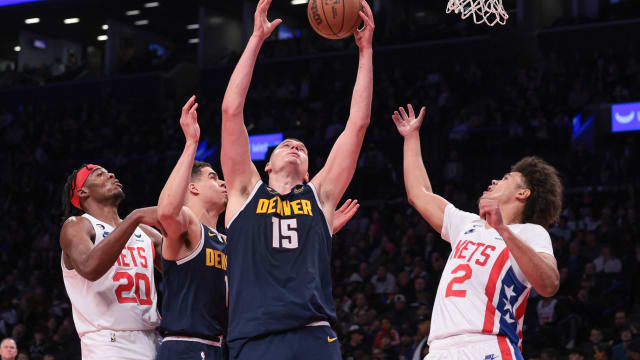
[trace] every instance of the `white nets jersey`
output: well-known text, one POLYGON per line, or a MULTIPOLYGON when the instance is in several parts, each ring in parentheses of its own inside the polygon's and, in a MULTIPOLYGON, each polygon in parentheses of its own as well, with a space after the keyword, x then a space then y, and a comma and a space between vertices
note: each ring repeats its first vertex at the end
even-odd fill
MULTIPOLYGON (((522 329, 527 300, 531 286, 510 254, 505 243, 496 230, 485 227, 485 222, 476 214, 464 212, 449 204, 445 210, 441 235, 443 239, 451 243, 452 251, 448 259, 439 284, 433 311, 429 343, 453 336, 465 334, 486 334, 503 335, 515 346, 521 347, 522 329)), ((513 233, 536 251, 554 255, 549 234, 543 227, 533 224, 516 224, 508 226, 513 233)))
MULTIPOLYGON (((81 276, 76 270, 68 270, 62 259, 62 268, 64 284, 72 304, 72 312, 76 329, 80 337, 88 333, 103 330, 151 330, 156 328, 160 321, 157 309, 157 296, 154 281, 154 265, 155 249, 151 239, 138 227, 131 236, 117 261, 102 277, 95 281, 90 281, 81 276)), ((85 213, 83 217, 91 221, 96 234, 95 246, 113 231, 113 227, 85 213)))

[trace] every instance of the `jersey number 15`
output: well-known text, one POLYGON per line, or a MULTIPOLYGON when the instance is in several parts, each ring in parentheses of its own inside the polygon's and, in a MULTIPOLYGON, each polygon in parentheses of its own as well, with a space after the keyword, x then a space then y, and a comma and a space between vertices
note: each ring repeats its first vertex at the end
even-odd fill
POLYGON ((280 219, 272 216, 273 231, 272 232, 273 236, 272 241, 273 248, 277 248, 294 249, 298 247, 297 219, 280 219))

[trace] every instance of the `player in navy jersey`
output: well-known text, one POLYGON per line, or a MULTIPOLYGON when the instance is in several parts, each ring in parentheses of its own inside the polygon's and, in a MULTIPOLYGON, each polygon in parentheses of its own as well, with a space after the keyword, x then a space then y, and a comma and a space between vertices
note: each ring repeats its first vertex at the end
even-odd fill
POLYGON ((226 209, 227 193, 224 183, 208 163, 194 161, 200 133, 194 96, 183 107, 180 123, 186 139, 185 148, 164 187, 158 200, 158 217, 165 233, 162 252, 164 296, 162 305, 160 330, 164 337, 163 342, 158 352, 158 359, 224 359, 225 355, 221 345, 227 324, 227 282, 226 277, 227 257, 225 253, 226 239, 216 231, 217 218, 226 209))
POLYGON ((330 326, 336 321, 330 274, 331 232, 336 206, 353 176, 364 136, 370 120, 373 80, 372 49, 371 45, 374 27, 372 12, 365 0, 361 1, 364 28, 354 34, 359 51, 359 68, 351 102, 351 110, 345 129, 334 145, 325 165, 309 183, 307 149, 301 141, 286 138, 274 151, 265 168, 269 178, 268 185, 263 183, 256 168, 250 159, 248 136, 243 117, 243 107, 260 47, 282 20, 267 21, 267 13, 271 0, 261 0, 257 6, 253 33, 230 79, 222 105, 222 135, 221 160, 229 194, 225 222, 227 227, 229 264, 228 271, 230 291, 228 339, 231 357, 237 359, 339 359, 341 355, 337 338, 330 326))
MULTIPOLYGON (((215 229, 218 217, 225 209, 227 199, 225 185, 208 163, 194 161, 200 131, 197 121, 197 105, 193 96, 183 108, 180 123, 186 138, 184 151, 168 180, 160 196, 158 207, 158 215, 167 236, 163 244, 163 282, 165 290, 163 301, 161 330, 165 337, 159 352, 159 359, 197 358, 216 359, 225 357, 221 348, 222 337, 226 331, 227 315, 227 306, 226 302, 227 288, 225 273, 227 266, 227 258, 225 253, 226 241, 215 229)), ((335 231, 339 230, 355 213, 359 206, 356 201, 348 201, 336 212, 335 231)))

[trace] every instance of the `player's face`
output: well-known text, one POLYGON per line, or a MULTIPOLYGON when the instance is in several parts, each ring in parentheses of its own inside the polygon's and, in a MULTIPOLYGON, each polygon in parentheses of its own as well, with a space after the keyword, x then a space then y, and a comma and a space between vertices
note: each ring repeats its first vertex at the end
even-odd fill
POLYGON ((504 175, 502 179, 498 180, 493 180, 490 186, 482 193, 482 198, 496 200, 499 202, 507 202, 515 198, 518 193, 524 188, 524 178, 522 174, 518 172, 511 172, 504 175))
POLYGON ((0 344, 0 355, 4 358, 13 358, 18 355, 17 354, 17 346, 14 340, 7 339, 0 344))
POLYGON ((304 177, 308 170, 308 153, 304 144, 298 141, 290 139, 287 139, 277 146, 271 156, 271 158, 267 167, 267 171, 278 171, 289 166, 295 166, 304 177))
POLYGON ((217 173, 210 167, 205 167, 200 170, 201 172, 199 179, 196 183, 204 201, 207 203, 207 207, 211 206, 217 208, 225 209, 228 199, 226 185, 224 181, 218 177, 217 173))
POLYGON ((83 187, 88 191, 90 197, 91 197, 98 201, 104 200, 115 199, 119 201, 125 198, 123 187, 113 173, 108 172, 105 168, 98 168, 93 170, 87 179, 83 187))

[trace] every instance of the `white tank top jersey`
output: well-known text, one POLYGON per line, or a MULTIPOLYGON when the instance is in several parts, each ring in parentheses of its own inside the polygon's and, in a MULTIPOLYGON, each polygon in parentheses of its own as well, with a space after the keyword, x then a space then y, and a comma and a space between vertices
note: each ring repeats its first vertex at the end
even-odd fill
MULTIPOLYGON (((86 279, 74 270, 68 270, 62 259, 61 263, 65 287, 72 304, 72 313, 76 329, 80 337, 88 333, 103 330, 125 330, 129 331, 146 330, 153 330, 158 326, 160 319, 157 308, 157 297, 154 280, 154 265, 155 249, 151 239, 138 227, 131 236, 115 264, 100 278, 93 282, 86 279)), ((96 234, 95 246, 113 231, 113 227, 87 214, 81 216, 91 221, 96 234)))
MULTIPOLYGON (((452 251, 448 259, 439 284, 432 315, 432 324, 428 342, 430 345, 438 340, 462 334, 486 334, 503 335, 515 346, 522 347, 522 329, 527 300, 531 287, 515 260, 510 254, 505 243, 496 230, 485 227, 485 221, 475 214, 462 211, 449 204, 445 209, 441 237, 451 243, 452 251)), ((551 240, 547 231, 541 226, 534 224, 509 224, 509 229, 535 251, 553 255, 551 240)))

